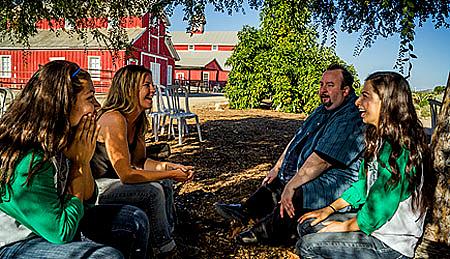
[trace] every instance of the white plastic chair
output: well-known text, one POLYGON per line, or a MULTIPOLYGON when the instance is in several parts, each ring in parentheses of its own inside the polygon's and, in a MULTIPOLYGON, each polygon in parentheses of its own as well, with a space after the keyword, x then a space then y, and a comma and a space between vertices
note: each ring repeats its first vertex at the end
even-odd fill
POLYGON ((185 130, 188 135, 188 129, 186 121, 188 119, 194 118, 196 122, 196 126, 199 138, 199 141, 203 141, 202 139, 200 125, 198 116, 194 113, 190 111, 189 106, 189 94, 186 88, 176 85, 171 86, 167 86, 165 89, 165 96, 167 100, 168 108, 170 112, 169 119, 170 117, 169 126, 169 130, 171 130, 171 135, 175 137, 175 133, 174 129, 173 120, 177 120, 178 138, 178 142, 180 146, 182 143, 182 138, 185 130), (184 106, 183 108, 179 99, 184 95, 184 106))
POLYGON ((436 127, 439 114, 442 106, 442 102, 432 99, 428 99, 429 105, 430 105, 431 115, 431 127, 433 132, 436 127))
POLYGON ((165 103, 163 96, 165 92, 165 87, 161 85, 156 85, 155 90, 156 107, 156 111, 152 112, 151 111, 148 115, 152 117, 152 130, 155 138, 155 142, 159 140, 159 135, 158 133, 161 128, 161 134, 164 134, 164 129, 166 121, 170 114, 170 111, 165 103), (161 118, 162 120, 162 125, 161 122, 161 118))

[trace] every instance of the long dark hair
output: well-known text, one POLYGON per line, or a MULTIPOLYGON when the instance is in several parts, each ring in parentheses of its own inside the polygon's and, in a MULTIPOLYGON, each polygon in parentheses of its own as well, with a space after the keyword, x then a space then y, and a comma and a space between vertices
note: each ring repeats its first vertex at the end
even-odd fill
MULTIPOLYGON (((103 105, 98 114, 98 118, 107 111, 118 111, 122 114, 125 115, 132 113, 137 107, 139 103, 138 98, 139 90, 143 80, 147 74, 151 76, 151 71, 143 66, 137 65, 128 65, 119 69, 115 74, 107 97, 103 105)), ((137 133, 144 135, 148 125, 147 117, 143 111, 139 116, 136 123, 137 133)))
MULTIPOLYGON (((0 120, 0 187, 3 194, 5 185, 9 184, 11 178, 16 164, 21 156, 26 152, 33 150, 39 150, 43 152, 44 162, 64 149, 67 145, 71 129, 69 120, 69 116, 77 95, 83 87, 79 79, 89 79, 90 77, 86 71, 80 69, 78 65, 72 62, 64 61, 53 61, 48 63, 38 70, 31 78, 20 93, 13 101, 4 115, 0 120)), ((33 167, 28 174, 27 182, 36 170, 43 164, 42 163, 33 167)))
POLYGON ((409 153, 408 161, 406 167, 406 177, 409 182, 409 190, 412 194, 413 205, 413 209, 420 212, 423 215, 427 207, 432 206, 434 175, 432 170, 430 152, 422 124, 417 115, 413 102, 412 95, 409 84, 402 75, 394 72, 376 72, 368 76, 366 80, 373 88, 375 93, 380 97, 381 105, 379 123, 378 127, 368 125, 366 132, 366 141, 365 162, 375 157, 379 157, 380 148, 384 141, 388 141, 392 148, 392 151, 388 161, 392 175, 388 183, 389 186, 395 186, 399 181, 401 176, 396 161, 401 154, 403 148, 407 149, 409 153), (416 174, 411 173, 414 167, 416 174))

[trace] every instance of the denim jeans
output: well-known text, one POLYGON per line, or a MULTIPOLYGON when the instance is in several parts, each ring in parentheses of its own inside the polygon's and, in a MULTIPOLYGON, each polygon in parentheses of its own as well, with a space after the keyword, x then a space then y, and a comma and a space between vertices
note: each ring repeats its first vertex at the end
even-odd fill
POLYGON ((135 206, 141 209, 147 214, 150 224, 150 235, 149 242, 152 248, 154 254, 158 254, 168 252, 174 249, 176 245, 173 239, 172 234, 174 226, 174 209, 172 180, 164 180, 156 182, 151 182, 135 184, 122 184, 119 179, 100 178, 96 180, 99 187, 99 198, 98 202, 101 204, 127 204, 135 206))
MULTIPOLYGON (((298 225, 298 231, 300 238, 296 245, 296 253, 302 258, 362 258, 367 259, 384 258, 388 259, 401 258, 409 258, 394 250, 381 241, 372 236, 366 234, 360 231, 354 232, 336 232, 316 233, 325 226, 320 223, 312 227, 310 224, 314 219, 310 219, 298 225)), ((334 213, 326 221, 330 220, 339 221, 344 221, 356 216, 356 213, 334 213)))
POLYGON ((64 244, 56 244, 48 242, 43 238, 38 236, 11 244, 0 249, 0 258, 63 258, 90 258, 94 259, 101 258, 146 258, 146 254, 149 226, 148 220, 145 214, 139 209, 133 206, 111 205, 100 205, 87 210, 79 226, 82 237, 78 236, 74 241, 64 244))

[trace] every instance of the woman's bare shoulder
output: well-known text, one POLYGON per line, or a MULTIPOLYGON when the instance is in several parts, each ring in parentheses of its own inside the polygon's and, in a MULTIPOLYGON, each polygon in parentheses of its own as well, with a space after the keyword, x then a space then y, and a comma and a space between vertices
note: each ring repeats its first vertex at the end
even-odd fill
POLYGON ((120 136, 126 136, 127 128, 127 123, 126 119, 120 112, 116 111, 109 111, 101 115, 97 123, 100 127, 100 130, 98 138, 98 142, 105 142, 105 139, 108 135, 110 139, 114 139, 120 136))
POLYGON ((118 111, 108 111, 101 115, 101 116, 98 121, 98 124, 101 126, 126 126, 126 118, 118 111))

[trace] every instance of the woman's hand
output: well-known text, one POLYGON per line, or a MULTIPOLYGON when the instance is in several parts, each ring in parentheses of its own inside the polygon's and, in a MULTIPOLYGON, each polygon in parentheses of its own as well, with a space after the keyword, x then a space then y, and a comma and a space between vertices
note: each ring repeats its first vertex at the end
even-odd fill
POLYGON ((334 212, 332 208, 328 206, 321 209, 306 213, 299 218, 298 221, 299 223, 303 223, 304 221, 308 219, 314 218, 316 219, 311 222, 311 226, 314 226, 329 217, 329 215, 333 214, 334 212))
POLYGON ((175 169, 177 170, 171 170, 174 172, 174 176, 173 174, 172 179, 178 182, 185 182, 191 180, 193 177, 194 173, 193 171, 189 171, 185 172, 180 169, 175 169))
POLYGON ((189 181, 193 179, 194 175, 194 167, 192 166, 187 166, 179 164, 171 163, 167 163, 166 166, 166 170, 179 170, 184 173, 188 177, 184 180, 181 180, 182 177, 176 177, 180 179, 180 180, 177 180, 174 178, 174 180, 179 181, 189 181))
POLYGON ((88 165, 93 156, 95 150, 97 137, 99 132, 99 127, 97 127, 94 115, 90 114, 83 116, 78 125, 73 139, 66 148, 63 152, 65 156, 75 164, 84 165, 88 165))
POLYGON ((190 171, 188 170, 192 170, 195 168, 192 166, 187 166, 179 164, 172 163, 168 162, 167 164, 166 162, 166 166, 167 170, 174 170, 179 169, 185 172, 190 171))

